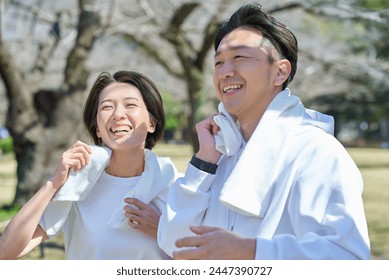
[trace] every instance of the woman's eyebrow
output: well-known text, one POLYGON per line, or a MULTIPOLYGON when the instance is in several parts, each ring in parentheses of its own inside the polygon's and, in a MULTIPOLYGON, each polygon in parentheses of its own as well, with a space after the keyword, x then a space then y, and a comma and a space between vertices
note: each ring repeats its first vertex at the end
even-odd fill
MULTIPOLYGON (((127 97, 123 99, 126 100, 134 100, 138 101, 140 100, 136 97, 127 97)), ((100 105, 107 102, 113 102, 113 100, 111 99, 105 99, 101 101, 100 104, 100 105)))

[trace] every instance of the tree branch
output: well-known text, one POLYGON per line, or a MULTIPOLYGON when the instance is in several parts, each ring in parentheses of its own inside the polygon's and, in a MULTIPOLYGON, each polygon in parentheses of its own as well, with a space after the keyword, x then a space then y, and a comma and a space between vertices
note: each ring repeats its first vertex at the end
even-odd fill
POLYGON ((174 48, 183 68, 184 74, 189 72, 187 70, 194 66, 193 65, 194 59, 192 59, 191 54, 193 54, 193 48, 191 43, 186 38, 182 31, 181 27, 185 20, 200 4, 195 2, 190 2, 182 5, 176 10, 172 18, 168 27, 167 26, 166 32, 162 32, 161 36, 165 38, 174 48))
POLYGON ((200 49, 197 54, 197 57, 195 63, 199 69, 202 69, 207 55, 214 43, 214 39, 216 34, 217 28, 220 26, 221 22, 219 15, 224 14, 227 8, 228 8, 231 1, 222 1, 217 8, 217 13, 213 13, 213 15, 208 22, 204 30, 204 35, 202 45, 200 49))
POLYGON ((200 4, 196 2, 188 2, 190 3, 186 3, 181 6, 175 11, 174 15, 171 20, 166 33, 171 35, 173 38, 177 31, 179 31, 181 26, 185 20, 200 4))
POLYGON ((84 78, 89 74, 85 67, 85 63, 93 46, 95 39, 102 33, 101 20, 98 11, 94 11, 94 1, 86 0, 79 0, 80 13, 79 16, 79 21, 77 29, 77 36, 75 44, 68 56, 67 63, 65 69, 65 84, 70 88, 76 87, 79 89, 87 88, 87 80, 84 78))
POLYGON ((369 11, 356 8, 346 4, 337 2, 335 3, 329 3, 324 1, 313 4, 308 4, 300 2, 291 2, 284 4, 276 5, 267 10, 270 14, 279 12, 289 10, 300 8, 306 12, 310 14, 317 15, 334 18, 341 20, 363 20, 370 21, 378 23, 389 24, 389 10, 379 11, 369 11))
POLYGON ((155 45, 144 39, 145 35, 139 38, 133 34, 127 33, 121 33, 117 32, 114 34, 122 36, 127 41, 136 43, 142 50, 143 51, 151 57, 153 58, 160 64, 172 75, 176 77, 181 79, 183 75, 182 72, 178 71, 171 66, 170 58, 166 57, 163 56, 159 49, 156 48, 155 45))

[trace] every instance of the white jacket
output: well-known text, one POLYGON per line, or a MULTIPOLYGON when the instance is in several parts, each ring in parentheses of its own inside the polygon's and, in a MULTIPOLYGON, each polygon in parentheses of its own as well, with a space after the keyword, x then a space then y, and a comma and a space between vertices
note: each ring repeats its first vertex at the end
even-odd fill
POLYGON ((331 134, 333 130, 333 119, 317 112, 305 109, 298 97, 294 96, 287 89, 277 95, 267 109, 249 141, 243 144, 237 153, 231 156, 222 156, 216 174, 212 175, 199 170, 189 163, 185 176, 177 181, 169 191, 168 203, 160 219, 158 242, 160 247, 170 255, 177 249, 174 244, 177 239, 192 235, 189 229, 190 225, 209 225, 231 230, 245 237, 256 237, 256 259, 370 259, 370 246, 362 199, 363 181, 360 173, 354 162, 344 148, 331 134))

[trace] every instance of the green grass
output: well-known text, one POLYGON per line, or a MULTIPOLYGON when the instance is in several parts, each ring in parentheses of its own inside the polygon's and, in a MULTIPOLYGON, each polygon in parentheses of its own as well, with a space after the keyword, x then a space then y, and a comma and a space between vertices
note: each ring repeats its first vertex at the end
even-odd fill
POLYGON ((389 188, 389 150, 363 148, 349 148, 349 152, 359 167, 364 180, 364 189, 363 196, 365 211, 367 217, 371 247, 372 256, 376 259, 389 259, 389 188))
MULTIPOLYGON (((353 157, 361 171, 365 183, 363 197, 365 210, 368 223, 371 245, 372 259, 389 259, 389 214, 389 178, 389 150, 364 148, 348 148, 349 153, 353 157)), ((11 202, 16 182, 15 173, 15 162, 11 156, 0 158, 0 207, 11 202)), ((154 151, 161 156, 170 156, 180 172, 184 172, 187 166, 189 160, 193 153, 189 145, 176 145, 158 144, 154 151)), ((41 248, 37 248, 23 259, 64 259, 65 255, 63 249, 63 237, 61 235, 44 243, 44 258, 41 257, 41 248)), ((3 229, 1 226, 2 222, 13 216, 16 210, 0 211, 0 233, 3 229)))
POLYGON ((188 163, 193 154, 193 152, 191 146, 187 145, 176 145, 162 144, 158 144, 155 149, 154 152, 158 154, 160 156, 164 156, 171 157, 175 165, 180 172, 185 172, 188 163))

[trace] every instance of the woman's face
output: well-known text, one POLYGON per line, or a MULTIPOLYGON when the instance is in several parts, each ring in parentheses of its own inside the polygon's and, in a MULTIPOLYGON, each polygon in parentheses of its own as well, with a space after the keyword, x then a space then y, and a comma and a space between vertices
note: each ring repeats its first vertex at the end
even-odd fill
POLYGON ((98 137, 101 138, 105 145, 109 147, 113 150, 123 150, 137 148, 144 148, 147 133, 154 133, 155 126, 151 119, 139 90, 135 86, 125 83, 112 83, 103 90, 100 95, 97 113, 97 127, 96 132, 98 137))

